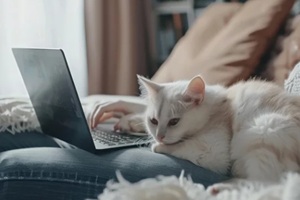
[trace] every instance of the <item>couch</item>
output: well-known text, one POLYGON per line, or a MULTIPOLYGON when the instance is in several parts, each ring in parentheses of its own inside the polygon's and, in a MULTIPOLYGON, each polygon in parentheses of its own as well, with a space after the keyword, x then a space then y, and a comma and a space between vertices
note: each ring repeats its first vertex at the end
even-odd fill
MULTIPOLYGON (((187 33, 177 44, 166 62, 161 66, 156 74, 152 79, 159 82, 190 78, 196 74, 201 74, 209 84, 217 84, 230 85, 240 80, 244 80, 254 77, 260 77, 276 83, 283 86, 284 81, 299 60, 298 31, 300 27, 298 17, 290 16, 294 0, 275 0, 269 1, 251 0, 244 4, 235 3, 221 4, 215 4, 207 8, 203 14, 194 24, 187 33)), ((188 162, 170 156, 152 153, 147 147, 131 148, 124 148, 115 150, 101 151, 96 154, 91 154, 57 139, 43 134, 39 131, 38 126, 17 133, 9 131, 11 127, 3 128, 4 121, 0 118, 0 199, 18 200, 23 199, 75 199, 96 198, 103 190, 107 181, 116 178, 115 171, 119 169, 127 180, 134 182, 145 178, 154 177, 158 175, 179 175, 182 169, 193 178, 194 182, 200 183, 206 186, 229 179, 231 174, 221 175, 217 174, 188 162)), ((111 98, 106 96, 97 96, 98 100, 105 101, 111 98)), ((0 114, 5 114, 6 102, 0 109, 0 114)), ((123 97, 115 96, 119 99, 123 97)))

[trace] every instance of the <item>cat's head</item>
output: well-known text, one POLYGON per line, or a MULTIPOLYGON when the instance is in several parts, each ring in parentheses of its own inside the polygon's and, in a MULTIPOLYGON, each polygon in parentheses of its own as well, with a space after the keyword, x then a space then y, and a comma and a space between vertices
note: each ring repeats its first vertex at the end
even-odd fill
MULTIPOLYGON (((147 130, 158 142, 166 144, 173 144, 185 139, 195 126, 198 126, 200 116, 195 116, 195 108, 201 107, 205 93, 205 84, 203 80, 199 75, 188 81, 180 81, 171 83, 159 84, 138 75, 138 78, 142 95, 147 99, 147 106, 145 118, 145 125, 147 130)), ((204 117, 206 114, 204 111, 203 113, 204 117)))

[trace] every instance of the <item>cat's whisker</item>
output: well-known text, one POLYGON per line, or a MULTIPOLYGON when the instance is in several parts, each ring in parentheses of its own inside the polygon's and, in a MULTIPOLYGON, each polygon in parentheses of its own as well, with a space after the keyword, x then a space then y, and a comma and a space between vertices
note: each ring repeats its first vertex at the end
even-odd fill
POLYGON ((175 115, 175 108, 174 104, 171 104, 171 112, 173 118, 175 115))
POLYGON ((186 136, 184 136, 180 139, 183 141, 190 139, 192 137, 186 136))
POLYGON ((140 126, 141 125, 145 126, 144 122, 139 122, 141 123, 135 123, 135 126, 140 126))
POLYGON ((186 105, 180 100, 178 100, 178 104, 181 105, 182 108, 185 109, 186 109, 186 105))

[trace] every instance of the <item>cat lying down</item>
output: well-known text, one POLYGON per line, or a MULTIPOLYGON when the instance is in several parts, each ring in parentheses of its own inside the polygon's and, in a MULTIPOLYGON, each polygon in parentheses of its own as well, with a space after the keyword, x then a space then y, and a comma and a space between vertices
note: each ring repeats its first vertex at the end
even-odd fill
POLYGON ((300 97, 291 95, 278 86, 267 82, 252 80, 238 83, 228 88, 216 85, 212 86, 206 85, 204 81, 199 75, 188 81, 181 81, 164 84, 158 84, 139 76, 142 93, 148 103, 144 117, 146 131, 152 135, 157 142, 152 147, 153 152, 168 154, 188 160, 198 165, 222 174, 226 174, 230 168, 233 176, 255 180, 274 181, 279 180, 281 174, 287 171, 298 171, 300 158, 299 150, 300 146, 300 97))
POLYGON ((299 171, 300 157, 300 97, 288 93, 282 88, 271 83, 253 80, 238 83, 228 88, 218 85, 206 85, 203 79, 198 75, 189 81, 180 81, 171 83, 159 84, 139 76, 140 89, 147 103, 145 112, 139 115, 133 114, 124 116, 117 125, 116 129, 131 129, 140 131, 143 129, 154 137, 156 142, 152 147, 153 152, 167 154, 191 161, 195 164, 221 174, 225 174, 230 171, 234 177, 251 180, 266 181, 278 181, 283 173, 290 171, 299 171))

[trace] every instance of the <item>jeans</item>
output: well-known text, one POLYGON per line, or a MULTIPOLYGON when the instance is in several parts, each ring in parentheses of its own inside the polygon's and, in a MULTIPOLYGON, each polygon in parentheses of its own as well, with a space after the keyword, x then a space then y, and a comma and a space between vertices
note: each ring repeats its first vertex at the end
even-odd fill
POLYGON ((82 200, 86 198, 96 198, 103 190, 108 180, 115 179, 115 171, 119 170, 126 179, 132 182, 135 182, 145 178, 154 177, 158 175, 174 175, 179 176, 182 169, 187 174, 191 175, 194 182, 201 183, 207 186, 228 179, 228 177, 220 175, 195 165, 185 160, 175 158, 171 156, 153 153, 147 147, 135 147, 100 151, 96 154, 92 154, 61 141, 40 133, 34 132, 26 132, 13 135, 9 133, 0 133, 0 199, 3 200, 69 200, 82 200))

